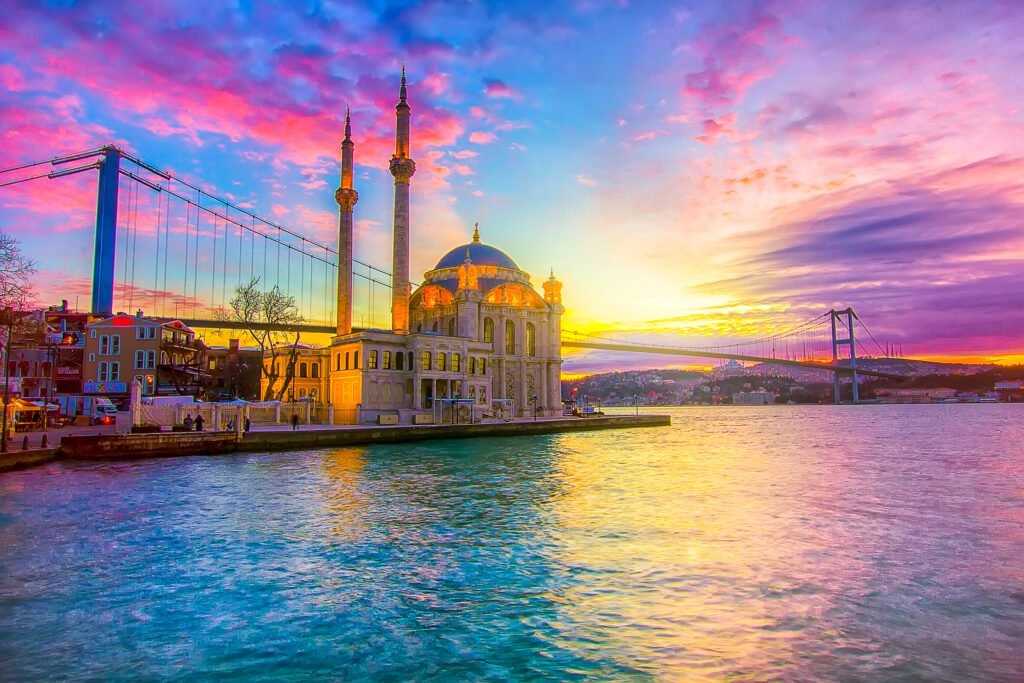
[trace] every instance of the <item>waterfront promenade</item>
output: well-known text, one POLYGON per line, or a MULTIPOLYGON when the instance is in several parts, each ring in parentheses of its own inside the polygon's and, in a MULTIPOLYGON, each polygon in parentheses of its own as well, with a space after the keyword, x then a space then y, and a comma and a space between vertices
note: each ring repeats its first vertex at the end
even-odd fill
MULTIPOLYGON (((233 439, 230 432, 169 432, 117 435, 111 426, 80 427, 50 430, 46 434, 50 447, 21 450, 21 439, 15 439, 9 452, 0 456, 0 472, 42 464, 59 459, 110 459, 246 452, 282 451, 314 447, 328 447, 496 436, 511 437, 554 433, 669 426, 672 419, 666 415, 615 415, 613 416, 546 418, 464 424, 400 425, 299 425, 294 428, 283 425, 254 425, 252 430, 233 439)), ((42 432, 30 435, 30 445, 35 446, 41 442, 42 432)))

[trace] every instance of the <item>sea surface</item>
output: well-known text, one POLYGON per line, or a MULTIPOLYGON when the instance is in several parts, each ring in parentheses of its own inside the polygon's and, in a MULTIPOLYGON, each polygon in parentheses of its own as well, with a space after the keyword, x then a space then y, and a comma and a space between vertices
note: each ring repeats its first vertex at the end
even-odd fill
POLYGON ((673 427, 663 428, 97 464, 57 464, 0 475, 0 680, 375 680, 692 680, 1011 681, 1024 679, 1024 405, 672 408, 673 427))

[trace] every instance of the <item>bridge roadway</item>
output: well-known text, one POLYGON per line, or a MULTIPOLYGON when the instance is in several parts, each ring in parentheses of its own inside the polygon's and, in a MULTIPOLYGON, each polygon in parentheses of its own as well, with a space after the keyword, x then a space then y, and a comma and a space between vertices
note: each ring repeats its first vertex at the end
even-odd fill
MULTIPOLYGON (((731 353, 714 352, 690 349, 650 346, 631 344, 602 343, 563 339, 561 346, 565 348, 577 348, 599 350, 671 355, 691 357, 726 359, 834 372, 840 374, 852 375, 854 371, 850 367, 825 363, 753 356, 731 353)), ((906 379, 906 376, 866 369, 856 368, 856 375, 895 379, 906 379)))
MULTIPOLYGON (((715 352, 691 349, 606 342, 591 342, 572 339, 562 339, 562 348, 573 348, 705 358, 726 359, 834 372, 838 374, 853 375, 853 370, 846 366, 815 362, 753 356, 733 353, 715 352)), ((303 332, 334 335, 337 331, 334 326, 305 323, 290 326, 274 325, 263 323, 243 323, 232 321, 215 321, 196 319, 177 319, 190 327, 211 329, 262 330, 294 332, 303 332)), ((859 368, 856 371, 858 375, 892 379, 907 379, 902 375, 859 368)), ((353 331, 361 331, 365 328, 353 328, 353 331)))

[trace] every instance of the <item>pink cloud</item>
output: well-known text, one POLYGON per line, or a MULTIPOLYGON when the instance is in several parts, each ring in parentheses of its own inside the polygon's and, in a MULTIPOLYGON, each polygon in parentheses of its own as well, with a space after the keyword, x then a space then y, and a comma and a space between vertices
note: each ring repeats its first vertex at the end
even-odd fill
POLYGON ((470 134, 469 140, 471 143, 482 144, 487 144, 495 141, 497 137, 493 132, 481 132, 477 131, 470 134))
POLYGON ((686 74, 681 94, 695 101, 702 109, 736 105, 750 87, 774 73, 779 63, 779 57, 773 49, 785 41, 778 18, 755 6, 754 11, 732 23, 704 29, 695 41, 698 52, 703 53, 702 70, 686 74))
POLYGON ((521 99, 522 95, 516 90, 503 81, 496 79, 486 79, 483 92, 490 98, 499 99, 521 99))
POLYGON ((477 157, 478 153, 474 151, 470 150, 462 150, 455 152, 450 152, 449 154, 456 159, 462 160, 465 159, 477 157))
POLYGON ((455 172, 463 176, 474 175, 474 171, 467 165, 461 164, 455 164, 453 168, 454 168, 455 172))

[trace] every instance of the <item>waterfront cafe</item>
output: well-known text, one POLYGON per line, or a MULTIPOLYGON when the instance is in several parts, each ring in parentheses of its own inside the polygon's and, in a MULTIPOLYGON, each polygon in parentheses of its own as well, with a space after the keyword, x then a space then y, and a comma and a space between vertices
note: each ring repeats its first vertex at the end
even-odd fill
POLYGON ((17 398, 10 398, 8 403, 3 407, 7 412, 7 426, 17 431, 29 431, 43 429, 43 411, 41 407, 30 402, 17 398))

